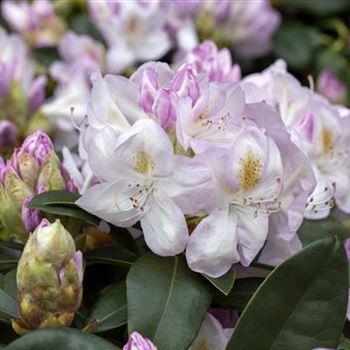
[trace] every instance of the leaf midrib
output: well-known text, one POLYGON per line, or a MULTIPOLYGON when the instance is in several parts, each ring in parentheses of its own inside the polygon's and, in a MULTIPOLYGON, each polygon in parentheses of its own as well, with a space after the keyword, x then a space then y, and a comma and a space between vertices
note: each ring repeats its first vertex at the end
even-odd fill
POLYGON ((167 311, 170 301, 172 294, 173 289, 174 287, 176 274, 178 266, 178 257, 175 257, 175 261, 173 271, 170 285, 167 299, 165 305, 164 309, 160 318, 155 329, 154 336, 152 339, 156 342, 157 335, 159 327, 167 311))

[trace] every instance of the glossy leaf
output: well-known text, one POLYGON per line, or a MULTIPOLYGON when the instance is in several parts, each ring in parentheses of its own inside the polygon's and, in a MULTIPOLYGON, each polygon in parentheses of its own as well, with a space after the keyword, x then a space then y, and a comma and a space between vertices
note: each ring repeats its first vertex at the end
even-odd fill
POLYGON ((126 286, 125 282, 123 282, 112 286, 104 293, 98 298, 96 302, 93 306, 88 320, 88 324, 85 329, 96 333, 105 331, 113 329, 121 326, 127 323, 127 309, 126 290, 126 286))
POLYGON ((219 294, 215 295, 213 301, 213 305, 219 308, 236 309, 242 311, 246 306, 258 288, 264 280, 263 278, 245 278, 241 279, 236 279, 234 286, 230 293, 226 296, 219 294))
POLYGON ((47 213, 72 217, 97 226, 100 222, 102 220, 93 215, 88 213, 84 210, 75 205, 75 201, 78 200, 79 196, 78 194, 65 191, 49 191, 40 194, 32 199, 28 207, 33 209, 37 209, 47 213))
POLYGON ((120 350, 120 348, 113 344, 97 336, 79 331, 79 330, 71 328, 58 328, 56 329, 44 329, 31 332, 16 340, 6 347, 6 350, 46 350, 50 349, 61 350, 76 350, 80 349, 89 350, 120 350))
POLYGON ((341 334, 347 305, 348 289, 348 279, 347 262, 343 246, 337 238, 328 238, 311 244, 276 268, 263 283, 251 300, 242 315, 227 346, 227 350, 249 350, 253 349, 266 350, 310 350, 317 347, 336 348, 341 334))
POLYGON ((235 273, 234 268, 231 268, 226 274, 218 278, 213 278, 204 274, 203 275, 210 283, 216 287, 219 291, 225 295, 228 295, 232 289, 233 286, 235 281, 235 273))
POLYGON ((84 254, 84 258, 88 264, 101 264, 121 266, 128 268, 132 265, 132 263, 136 260, 137 256, 117 245, 105 246, 107 247, 98 248, 84 254))
POLYGON ((153 341, 159 350, 186 350, 197 334, 208 309, 212 298, 212 289, 199 274, 190 271, 183 257, 164 258, 150 254, 146 254, 137 260, 130 270, 127 277, 128 323, 129 333, 136 330, 153 341))
POLYGON ((328 218, 320 220, 304 220, 301 226, 298 231, 298 234, 304 246, 321 239, 336 236, 341 240, 347 239, 350 235, 350 229, 345 226, 342 222, 332 217, 328 217, 328 218))

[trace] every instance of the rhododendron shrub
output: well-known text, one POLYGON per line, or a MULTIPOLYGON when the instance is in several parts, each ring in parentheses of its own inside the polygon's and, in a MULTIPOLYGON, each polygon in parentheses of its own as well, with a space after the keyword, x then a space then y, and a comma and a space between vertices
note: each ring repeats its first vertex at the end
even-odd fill
POLYGON ((152 1, 6 1, 1 2, 0 55, 0 262, 0 349, 168 350, 347 350, 350 345, 349 321, 350 193, 350 113, 347 107, 349 68, 346 61, 350 31, 345 24, 346 2, 291 2, 204 0, 152 1), (333 15, 345 11, 338 19, 333 15))

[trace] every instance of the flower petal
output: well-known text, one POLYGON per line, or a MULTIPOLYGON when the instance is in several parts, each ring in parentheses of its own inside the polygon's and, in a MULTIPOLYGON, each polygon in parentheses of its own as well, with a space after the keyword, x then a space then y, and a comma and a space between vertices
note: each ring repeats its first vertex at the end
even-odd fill
POLYGON ((227 208, 218 209, 214 211, 201 221, 190 236, 186 252, 186 256, 189 267, 196 272, 204 273, 212 277, 218 277, 224 274, 231 268, 232 264, 239 261, 238 253, 236 248, 237 240, 237 215, 227 207, 227 208))
POLYGON ((96 185, 87 190, 79 200, 75 203, 80 207, 104 220, 117 226, 126 227, 132 226, 143 217, 147 209, 147 197, 144 193, 140 194, 138 193, 139 189, 134 182, 126 181, 120 181, 112 183, 105 183, 96 185), (131 200, 131 198, 136 199, 138 205, 134 205, 135 200, 131 200))
POLYGON ((154 253, 163 256, 173 256, 182 252, 185 248, 188 238, 188 230, 185 218, 181 210, 166 193, 160 190, 155 190, 149 200, 149 209, 146 215, 141 220, 141 225, 147 245, 154 253))

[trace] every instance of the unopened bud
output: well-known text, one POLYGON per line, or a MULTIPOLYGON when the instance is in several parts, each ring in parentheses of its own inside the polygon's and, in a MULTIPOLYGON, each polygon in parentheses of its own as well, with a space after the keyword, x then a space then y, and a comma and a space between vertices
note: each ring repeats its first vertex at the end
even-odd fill
POLYGON ((69 326, 80 306, 82 295, 83 268, 81 251, 76 252, 74 241, 70 234, 58 220, 51 224, 45 218, 30 236, 18 264, 17 273, 18 302, 20 318, 13 322, 13 328, 17 333, 22 334, 40 328, 50 327, 69 326))

